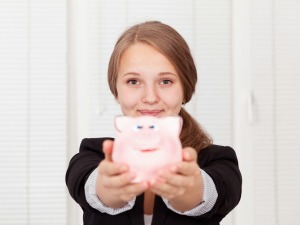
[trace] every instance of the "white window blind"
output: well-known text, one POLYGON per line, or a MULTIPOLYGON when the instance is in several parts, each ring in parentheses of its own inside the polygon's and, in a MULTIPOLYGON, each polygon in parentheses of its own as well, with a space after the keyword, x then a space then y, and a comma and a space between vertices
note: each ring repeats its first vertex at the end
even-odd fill
POLYGON ((300 197, 299 193, 300 179, 300 166, 299 162, 300 158, 299 138, 300 132, 300 55, 300 2, 296 0, 257 1, 252 1, 251 8, 251 33, 252 47, 251 61, 253 74, 252 78, 253 90, 256 110, 256 120, 253 126, 253 147, 254 203, 254 225, 282 225, 286 224, 293 225, 299 225, 299 220, 298 216, 300 209, 299 205, 300 197))
POLYGON ((58 0, 47 0, 43 1, 35 0, 26 1, 22 0, 0 0, 0 140, 0 224, 6 225, 11 224, 19 225, 24 224, 34 224, 38 225, 49 224, 67 224, 67 214, 66 191, 64 179, 66 166, 67 142, 66 118, 67 112, 67 100, 66 41, 66 1, 58 0))
POLYGON ((198 86, 194 103, 196 117, 204 126, 212 136, 216 144, 232 146, 233 113, 232 86, 232 63, 231 54, 232 56, 231 11, 232 11, 230 1, 224 1, 215 0, 211 1, 196 1, 195 12, 195 26, 194 41, 195 45, 194 52, 198 67, 198 86))

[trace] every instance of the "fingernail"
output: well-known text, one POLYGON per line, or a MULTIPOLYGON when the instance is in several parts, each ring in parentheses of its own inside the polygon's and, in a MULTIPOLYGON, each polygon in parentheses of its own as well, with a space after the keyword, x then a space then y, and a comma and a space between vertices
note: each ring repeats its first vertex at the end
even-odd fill
POLYGON ((164 171, 160 171, 156 174, 161 177, 161 175, 162 177, 164 173, 162 172, 164 171))
POLYGON ((122 166, 121 168, 121 172, 123 172, 127 171, 127 167, 126 166, 122 166))
POLYGON ((160 177, 159 176, 156 180, 162 183, 165 183, 166 181, 164 178, 160 177))
POLYGON ((133 171, 132 170, 129 174, 129 177, 132 179, 136 177, 136 173, 133 171))
POLYGON ((149 183, 151 186, 155 184, 155 179, 151 179, 149 182, 149 183))
POLYGON ((170 170, 172 171, 170 172, 174 172, 178 169, 177 168, 176 166, 172 166, 170 170))
POLYGON ((143 184, 143 188, 145 188, 145 189, 149 187, 150 183, 149 185, 148 182, 144 182, 143 184))

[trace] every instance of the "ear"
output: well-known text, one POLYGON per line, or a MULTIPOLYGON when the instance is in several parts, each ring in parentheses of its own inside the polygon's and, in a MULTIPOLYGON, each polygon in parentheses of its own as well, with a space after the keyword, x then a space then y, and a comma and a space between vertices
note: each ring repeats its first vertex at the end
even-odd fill
POLYGON ((115 127, 116 131, 120 133, 124 131, 124 130, 130 126, 132 120, 133 119, 126 116, 116 116, 114 122, 115 127))
POLYGON ((181 131, 183 123, 183 121, 181 117, 179 116, 166 116, 168 117, 163 117, 161 118, 161 122, 171 133, 175 135, 179 135, 181 131))

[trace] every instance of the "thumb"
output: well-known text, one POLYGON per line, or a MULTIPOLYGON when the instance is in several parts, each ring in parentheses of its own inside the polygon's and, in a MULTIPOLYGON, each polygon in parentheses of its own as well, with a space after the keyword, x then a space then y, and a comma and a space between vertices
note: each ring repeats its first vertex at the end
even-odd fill
POLYGON ((103 150, 105 157, 105 159, 111 162, 112 162, 112 153, 113 145, 113 141, 109 140, 105 140, 103 143, 102 148, 103 146, 103 150))
POLYGON ((183 149, 183 161, 197 161, 197 153, 195 149, 190 147, 187 147, 183 149))

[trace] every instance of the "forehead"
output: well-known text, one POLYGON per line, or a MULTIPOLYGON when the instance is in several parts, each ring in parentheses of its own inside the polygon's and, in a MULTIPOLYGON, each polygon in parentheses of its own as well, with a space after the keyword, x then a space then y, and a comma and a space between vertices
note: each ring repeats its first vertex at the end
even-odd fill
POLYGON ((129 67, 127 66, 133 67, 137 67, 140 65, 144 66, 145 68, 152 69, 156 69, 165 68, 172 71, 172 72, 176 73, 176 70, 174 66, 170 60, 156 48, 148 44, 138 42, 128 47, 123 53, 120 59, 119 64, 119 69, 123 69, 129 67))
POLYGON ((145 53, 159 54, 166 58, 168 58, 163 54, 162 53, 159 48, 153 46, 153 45, 143 42, 137 42, 135 43, 130 45, 126 48, 124 50, 121 56, 121 60, 125 57, 131 54, 132 55, 136 54, 139 55, 145 55, 145 53))

